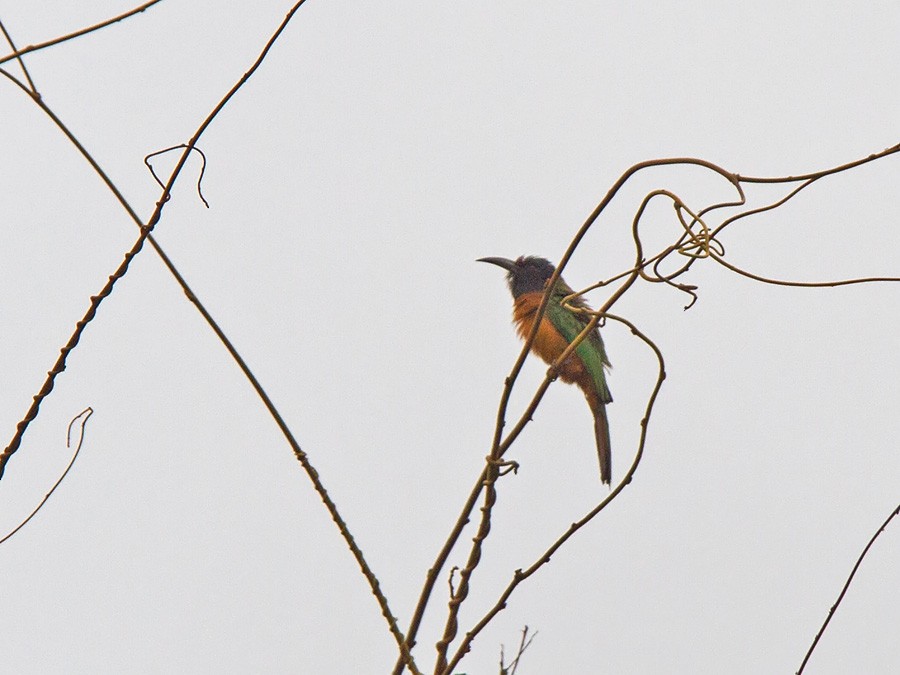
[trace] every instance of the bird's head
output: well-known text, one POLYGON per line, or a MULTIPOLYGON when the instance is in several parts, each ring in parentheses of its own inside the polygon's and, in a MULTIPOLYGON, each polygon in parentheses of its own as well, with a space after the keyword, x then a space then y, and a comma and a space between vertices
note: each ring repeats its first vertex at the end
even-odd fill
POLYGON ((511 293, 515 299, 523 294, 533 292, 543 292, 547 282, 556 270, 551 262, 545 258, 534 256, 521 256, 515 260, 498 257, 489 257, 478 259, 478 261, 494 264, 507 270, 507 279, 511 293))

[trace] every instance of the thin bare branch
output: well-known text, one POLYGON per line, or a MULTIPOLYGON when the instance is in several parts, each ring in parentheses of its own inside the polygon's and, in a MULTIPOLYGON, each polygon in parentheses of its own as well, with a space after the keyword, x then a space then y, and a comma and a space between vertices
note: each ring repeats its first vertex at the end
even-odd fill
MULTIPOLYGON (((488 469, 485 467, 469 494, 457 519, 431 567, 429 568, 407 632, 406 646, 409 651, 415 646, 416 642, 415 638, 424 615, 425 610, 436 582, 463 530, 468 523, 473 508, 483 488, 488 475, 488 469)), ((397 660, 392 675, 401 675, 405 665, 402 658, 397 660)))
POLYGON ((766 277, 752 273, 730 263, 714 253, 711 257, 717 262, 733 272, 745 277, 768 284, 774 285, 804 288, 821 288, 880 282, 900 282, 900 277, 867 277, 839 280, 834 280, 815 282, 810 282, 790 280, 782 280, 766 277))
MULTIPOLYGON (((52 111, 40 100, 40 96, 29 91, 15 78, 0 68, 0 73, 21 87, 53 120, 88 161, 129 214, 141 227, 140 246, 147 238, 186 294, 219 338, 248 379, 279 427, 337 526, 367 581, 400 651, 400 657, 414 673, 419 673, 378 581, 321 481, 317 472, 295 439, 269 397, 225 334, 196 296, 160 246, 150 236, 150 232, 160 218, 163 206, 168 200, 173 186, 198 140, 223 108, 259 67, 276 41, 305 1, 301 0, 294 4, 270 38, 253 64, 219 102, 191 137, 164 187, 153 213, 145 226, 114 184, 83 146, 52 111)), ((25 430, 38 411, 36 404, 18 426, 13 440, 0 457, 0 477, 7 460, 18 448, 25 430)), ((49 378, 50 386, 42 389, 41 399, 49 393, 53 379, 61 369, 49 378)), ((80 324, 75 333, 79 338, 84 326, 80 324)), ((92 300, 89 322, 96 310, 92 300)), ((34 50, 26 48, 21 53, 34 50)))
POLYGON ((104 21, 47 41, 33 45, 29 45, 17 51, 11 43, 13 53, 0 57, 0 64, 15 59, 21 59, 23 55, 50 47, 85 35, 109 26, 142 12, 154 5, 158 4, 162 0, 153 0, 121 14, 104 21))
POLYGON ((142 249, 146 239, 152 228, 152 224, 141 229, 140 235, 132 246, 125 254, 123 260, 96 296, 91 296, 89 306, 81 320, 76 323, 76 327, 44 381, 43 385, 33 399, 31 405, 16 427, 16 431, 11 441, 0 455, 0 478, 2 478, 6 465, 14 453, 19 449, 23 435, 32 421, 37 417, 42 402, 53 390, 56 377, 65 370, 67 357, 78 344, 87 325, 93 320, 100 305, 112 292, 117 282, 126 274, 133 259, 142 249))
MULTIPOLYGON (((179 144, 174 146, 150 153, 144 157, 144 162, 154 179, 161 188, 164 188, 164 184, 159 178, 149 160, 154 157, 170 152, 177 149, 187 148, 186 144, 179 144)), ((201 187, 207 164, 207 160, 204 152, 195 146, 192 150, 200 155, 201 159, 201 166, 196 185, 197 192, 199 197, 207 209, 211 207, 203 195, 201 187)))
POLYGON ((526 624, 523 629, 516 655, 512 662, 507 666, 505 662, 505 657, 503 648, 501 644, 500 675, 515 675, 519 664, 524 653, 532 643, 538 633, 536 631, 529 636, 529 628, 526 624))
MULTIPOLYGON (((28 84, 30 91, 35 95, 37 95, 37 89, 23 60, 19 54, 15 57, 19 65, 28 84)), ((0 30, 13 52, 16 52, 16 48, 11 36, 2 21, 0 21, 0 30)))
POLYGON ((455 637, 458 629, 458 612, 462 604, 468 596, 471 576, 481 560, 483 543, 490 533, 491 527, 491 514, 496 501, 497 494, 495 484, 500 474, 500 460, 489 456, 485 470, 486 476, 483 486, 484 497, 481 509, 482 515, 477 532, 473 538, 473 543, 465 565, 459 572, 459 582, 449 601, 449 609, 442 638, 436 643, 437 653, 435 675, 444 672, 446 665, 446 656, 449 646, 455 637))
POLYGON ((891 520, 900 513, 900 505, 898 505, 890 514, 871 538, 860 555, 850 573, 835 603, 829 610, 827 617, 816 635, 797 672, 797 675, 801 675, 818 643, 834 614, 841 603, 853 579, 863 560, 876 540, 887 527, 891 520))
POLYGON ((843 172, 876 160, 886 156, 900 152, 900 142, 882 150, 871 154, 864 158, 848 162, 835 167, 795 176, 775 177, 754 177, 735 174, 739 181, 743 183, 757 183, 761 184, 784 183, 813 180, 843 172))
POLYGON ((88 407, 72 419, 68 425, 67 434, 67 447, 71 447, 71 434, 73 425, 80 420, 78 443, 71 459, 67 466, 56 482, 42 500, 28 516, 15 528, 2 538, 0 538, 0 545, 7 541, 27 524, 41 509, 46 503, 65 478, 74 464, 80 452, 84 438, 85 428, 87 421, 93 413, 92 408, 88 407))

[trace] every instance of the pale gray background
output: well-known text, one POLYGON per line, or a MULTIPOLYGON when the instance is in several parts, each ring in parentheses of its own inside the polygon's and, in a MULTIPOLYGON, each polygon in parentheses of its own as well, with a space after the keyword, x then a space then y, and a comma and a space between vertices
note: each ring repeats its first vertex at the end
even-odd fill
MULTIPOLYGON (((195 159, 178 184, 156 234, 268 389, 339 504, 405 628, 423 577, 489 450, 498 394, 518 350, 501 271, 473 262, 478 256, 538 253, 557 260, 575 230, 620 173, 636 161, 663 156, 697 155, 749 176, 821 170, 898 142, 900 4, 866 3, 566 2, 345 2, 309 0, 256 75, 222 113, 199 144, 207 154, 206 211, 194 193, 195 159)), ((900 287, 888 285, 810 291, 757 285, 704 262, 689 275, 702 298, 684 314, 685 297, 660 286, 636 288, 616 307, 658 341, 668 360, 668 377, 652 421, 646 455, 631 487, 515 595, 458 671, 496 674, 500 643, 511 652, 523 624, 540 631, 519 673, 793 673, 859 553, 900 495, 897 334, 900 287)), ((296 461, 247 383, 149 249, 101 309, 0 483, 0 526, 7 532, 40 500, 66 463, 65 426, 86 405, 95 408, 82 457, 38 519, 0 549, 0 648, 3 672, 231 672, 384 673, 394 664, 395 648, 363 579, 296 461)), ((44 99, 66 121, 145 217, 159 194, 141 157, 185 140, 252 61, 291 3, 166 2, 127 22, 27 58, 44 99)), ((83 160, 26 95, 0 82, 0 382, 0 423, 6 443, 76 322, 135 237, 137 231, 83 160)), ((783 209, 736 225, 722 237, 732 261, 764 274, 804 280, 897 274, 899 157, 821 182, 783 209)), ((608 493, 599 485, 589 414, 578 390, 556 384, 510 457, 523 463, 519 476, 503 480, 492 535, 462 619, 466 625, 481 615, 516 568, 528 565, 566 526, 608 493)), ((893 673, 900 669, 900 525, 894 525, 875 545, 813 659, 809 673, 893 673)), ((586 239, 566 274, 579 287, 630 265, 627 222, 646 190, 671 187, 696 208, 731 195, 726 183, 697 170, 655 171, 636 180, 586 239)), ((612 361, 614 478, 630 464, 655 362, 622 327, 604 332, 612 361)), ((130 8, 131 2, 1 2, 0 16, 20 46, 54 37, 130 8)), ((420 664, 429 666, 447 601, 443 576, 419 641, 420 664)), ((529 359, 510 411, 520 411, 546 369, 529 359)), ((672 237, 671 207, 658 204, 646 224, 658 244, 672 237)))

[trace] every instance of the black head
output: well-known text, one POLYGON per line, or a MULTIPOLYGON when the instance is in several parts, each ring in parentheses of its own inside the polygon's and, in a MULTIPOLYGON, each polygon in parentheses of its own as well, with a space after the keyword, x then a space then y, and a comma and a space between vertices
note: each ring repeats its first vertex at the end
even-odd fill
POLYGON ((521 256, 514 261, 498 257, 489 257, 478 259, 478 261, 491 263, 499 266, 507 270, 507 280, 513 297, 517 298, 523 294, 531 292, 544 292, 546 284, 556 269, 551 262, 545 258, 534 256, 521 256))

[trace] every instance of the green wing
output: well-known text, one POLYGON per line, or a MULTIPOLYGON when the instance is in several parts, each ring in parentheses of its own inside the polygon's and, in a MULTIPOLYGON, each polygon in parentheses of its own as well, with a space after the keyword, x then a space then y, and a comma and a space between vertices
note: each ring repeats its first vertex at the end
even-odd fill
MULTIPOLYGON (((601 402, 609 403, 613 400, 606 382, 604 368, 611 365, 606 355, 602 339, 599 333, 595 328, 576 348, 575 352, 585 365, 588 371, 592 376, 601 402)), ((578 315, 563 307, 559 301, 565 296, 555 294, 547 306, 547 317, 553 324, 564 338, 571 344, 584 328, 589 320, 588 315, 578 315)), ((577 299, 571 303, 576 306, 588 307, 584 302, 577 299)))

